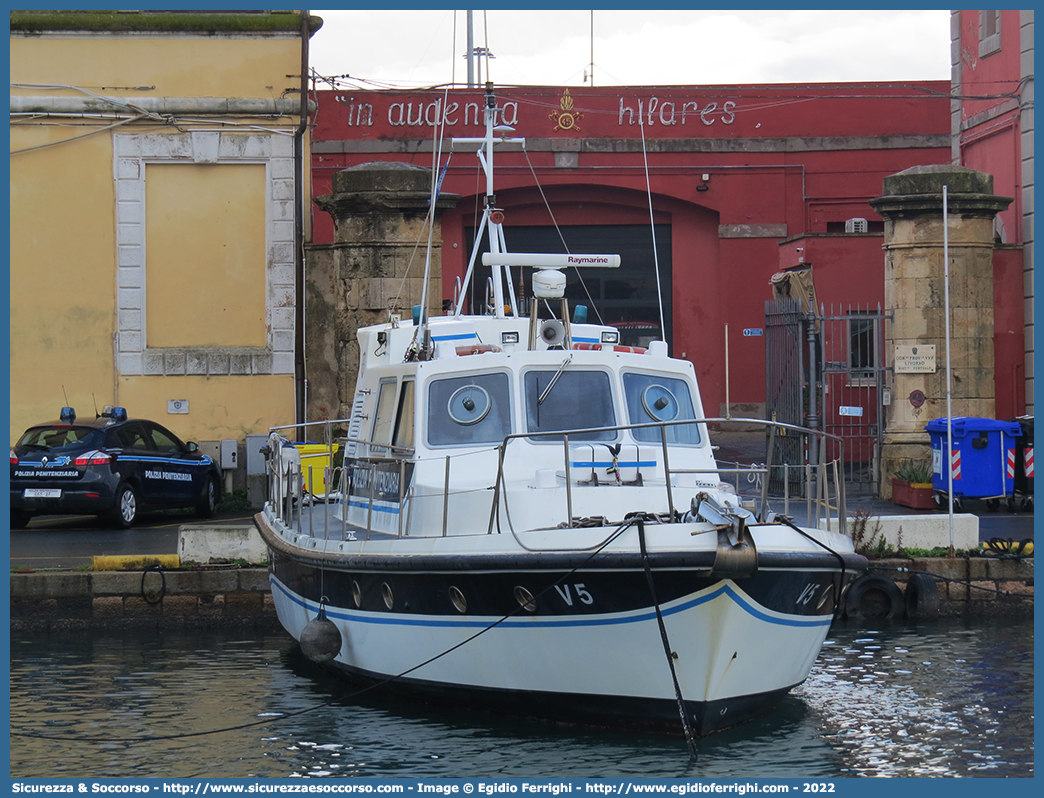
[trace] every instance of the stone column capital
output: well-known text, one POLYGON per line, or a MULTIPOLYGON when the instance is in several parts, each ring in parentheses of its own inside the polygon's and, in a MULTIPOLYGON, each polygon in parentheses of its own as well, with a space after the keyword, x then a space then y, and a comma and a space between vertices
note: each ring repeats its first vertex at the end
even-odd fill
MULTIPOLYGON (((413 212, 421 210, 426 213, 431 195, 431 169, 417 165, 395 162, 370 162, 338 171, 333 178, 333 193, 315 198, 316 204, 323 210, 329 213, 337 220, 347 215, 371 212, 413 212)), ((442 193, 436 202, 436 211, 443 211, 455 207, 459 195, 442 193)))
POLYGON ((888 220, 908 216, 941 214, 943 206, 943 187, 947 187, 947 203, 949 213, 967 216, 981 216, 991 218, 997 213, 1006 209, 1014 199, 993 194, 993 179, 991 175, 957 165, 931 165, 915 167, 884 178, 882 196, 869 200, 871 207, 888 220))

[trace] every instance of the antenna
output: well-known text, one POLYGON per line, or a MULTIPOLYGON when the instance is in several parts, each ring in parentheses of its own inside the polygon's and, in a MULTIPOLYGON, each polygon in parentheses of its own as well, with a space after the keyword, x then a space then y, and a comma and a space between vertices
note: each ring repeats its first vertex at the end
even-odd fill
POLYGON ((590 78, 590 84, 593 89, 594 85, 594 12, 592 9, 590 12, 590 78))
POLYGON ((101 416, 98 412, 95 394, 92 391, 92 403, 93 401, 96 417, 96 418, 100 418, 101 416))
POLYGON ((69 403, 67 395, 64 384, 62 386, 63 396, 64 400, 65 398, 65 405, 68 407, 69 403))

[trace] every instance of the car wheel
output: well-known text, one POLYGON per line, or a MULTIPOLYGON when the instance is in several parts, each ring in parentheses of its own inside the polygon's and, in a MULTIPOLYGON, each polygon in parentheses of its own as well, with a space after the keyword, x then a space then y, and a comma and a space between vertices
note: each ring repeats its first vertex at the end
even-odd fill
POLYGON ((11 529, 22 529, 26 527, 31 517, 32 516, 28 513, 13 511, 10 516, 10 525, 11 529))
POLYGON ((209 518, 213 516, 217 509, 217 500, 218 490, 214 477, 208 477, 196 505, 195 509, 198 516, 205 518, 209 518))
POLYGON ((132 485, 124 483, 117 490, 117 498, 115 506, 107 513, 107 520, 119 528, 130 528, 136 520, 138 512, 137 495, 132 485))

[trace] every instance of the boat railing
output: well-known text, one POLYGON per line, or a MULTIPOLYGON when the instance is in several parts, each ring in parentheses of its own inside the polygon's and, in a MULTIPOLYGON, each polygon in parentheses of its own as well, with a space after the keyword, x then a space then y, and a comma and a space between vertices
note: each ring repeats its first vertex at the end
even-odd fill
MULTIPOLYGON (((366 447, 368 452, 387 451, 389 456, 384 460, 404 463, 413 453, 412 448, 380 443, 365 439, 335 435, 335 427, 350 425, 350 419, 330 419, 271 427, 268 432, 282 436, 287 446, 297 449, 301 444, 286 437, 288 433, 307 438, 308 431, 314 428, 322 428, 322 447, 311 456, 323 460, 322 466, 303 465, 298 457, 288 457, 285 452, 270 452, 266 462, 269 491, 268 499, 272 511, 284 526, 305 534, 304 524, 308 524, 308 534, 315 535, 315 512, 304 513, 304 506, 322 504, 323 509, 322 533, 327 538, 331 529, 330 505, 347 501, 344 466, 334 465, 333 456, 350 444, 366 447), (324 490, 321 496, 312 489, 321 477, 324 490)), ((350 537, 345 512, 340 515, 340 533, 342 540, 350 537)))
MULTIPOLYGON (((285 526, 315 535, 315 509, 305 515, 303 507, 322 503, 321 535, 328 538, 333 531, 343 540, 353 536, 345 508, 331 519, 330 505, 348 505, 347 468, 333 464, 332 453, 349 444, 365 447, 372 455, 351 457, 351 470, 399 470, 397 497, 391 501, 398 505, 396 536, 408 534, 415 485, 405 470, 424 462, 442 461, 441 533, 448 536, 451 496, 474 492, 477 488, 452 489, 451 475, 467 467, 465 458, 497 452, 497 473, 494 485, 481 487, 483 492, 493 490, 488 532, 492 532, 500 507, 507 508, 505 464, 510 446, 521 440, 556 439, 562 443, 566 512, 569 527, 582 522, 573 515, 575 485, 570 477, 570 446, 598 432, 658 429, 663 461, 663 484, 670 518, 680 517, 674 498, 676 476, 685 475, 714 475, 717 480, 732 483, 741 499, 751 485, 757 493, 744 501, 762 523, 768 519, 770 501, 782 501, 784 515, 790 516, 792 480, 800 480, 805 489, 795 493, 804 495, 809 525, 817 527, 824 516, 829 530, 836 519, 839 531, 847 534, 844 480, 839 479, 839 463, 843 462, 843 439, 832 434, 780 422, 758 419, 711 417, 704 418, 557 431, 512 433, 500 445, 481 450, 418 459, 412 449, 333 434, 334 427, 347 420, 332 420, 272 428, 272 432, 317 426, 323 427, 325 446, 329 454, 321 466, 302 466, 299 460, 270 457, 268 461, 271 509, 285 526), (670 427, 711 423, 737 423, 763 426, 769 430, 766 463, 726 465, 719 460, 714 468, 690 468, 671 464, 670 427), (785 438, 792 444, 796 438, 800 462, 774 461, 776 442, 785 438), (840 456, 828 462, 820 456, 827 450, 821 441, 832 440, 840 456), (782 476, 783 495, 770 495, 769 488, 774 476, 782 476), (326 490, 321 498, 307 490, 321 478, 326 490), (373 454, 385 450, 387 458, 373 454)), ((371 529, 375 497, 371 488, 368 500, 366 530, 371 529)))
MULTIPOLYGON (((847 534, 845 484, 839 477, 839 463, 844 462, 844 441, 840 436, 778 421, 732 417, 707 417, 703 418, 556 431, 514 433, 505 437, 500 447, 498 471, 488 532, 492 531, 501 504, 507 501, 504 465, 509 445, 518 440, 550 439, 562 441, 565 479, 566 509, 569 527, 581 521, 573 516, 573 481, 570 477, 570 445, 586 436, 611 431, 658 429, 663 460, 664 482, 669 518, 681 517, 674 500, 673 477, 684 474, 701 475, 732 475, 739 495, 739 480, 742 475, 752 475, 760 490, 755 502, 759 523, 768 520, 769 500, 777 498, 769 495, 770 477, 782 467, 786 474, 784 485, 789 485, 790 471, 803 474, 810 489, 805 491, 809 524, 818 527, 821 518, 825 518, 827 529, 831 529, 835 518, 841 534, 847 534), (706 424, 725 423, 762 426, 768 429, 767 457, 765 463, 696 469, 671 465, 667 428, 706 424), (773 462, 776 440, 787 437, 806 438, 799 450, 802 454, 802 462, 798 464, 773 462), (828 462, 823 459, 827 439, 837 446, 838 458, 828 462), (833 482, 833 496, 829 488, 833 482)), ((789 493, 784 492, 784 515, 789 515, 790 505, 789 493)))

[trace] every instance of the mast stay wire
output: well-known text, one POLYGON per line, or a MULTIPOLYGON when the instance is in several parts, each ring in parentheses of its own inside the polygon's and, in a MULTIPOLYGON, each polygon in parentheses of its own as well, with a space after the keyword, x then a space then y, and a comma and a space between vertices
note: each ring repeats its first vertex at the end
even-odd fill
MULTIPOLYGON (((559 237, 566 255, 571 253, 559 226, 531 161, 527 147, 523 144, 523 152, 537 188, 548 211, 553 225, 559 237)), ((482 56, 485 61, 485 72, 487 84, 492 84, 488 35, 488 20, 487 11, 483 9, 483 38, 484 44, 482 56)), ((573 268, 576 274, 591 307, 593 308, 599 324, 604 324, 599 309, 592 296, 580 269, 573 268)), ((506 281, 511 298, 511 306, 516 307, 513 284, 510 279, 506 281)), ((503 251, 507 250, 506 243, 503 239, 503 231, 501 227, 500 236, 503 251)), ((461 297, 461 306, 455 309, 455 313, 459 314, 464 301, 461 297)), ((477 202, 478 192, 476 192, 476 215, 478 206, 477 202)), ((482 231, 476 231, 476 238, 480 235, 482 231)), ((662 311, 661 307, 661 330, 662 328, 662 311)), ((445 92, 448 96, 448 87, 445 92)))
POLYGON ((664 319, 663 304, 655 229, 655 224, 653 212, 651 185, 649 174, 648 162, 644 129, 644 116, 639 115, 639 124, 641 135, 644 171, 647 185, 647 194, 649 207, 650 223, 654 261, 654 269, 656 277, 657 294, 660 320, 661 339, 666 341, 666 328, 664 319))
MULTIPOLYGON (((529 155, 528 148, 524 146, 523 151, 535 184, 547 209, 553 225, 559 237, 566 254, 571 254, 570 249, 558 224, 553 211, 543 189, 529 155)), ((604 324, 597 305, 593 299, 583 277, 580 269, 573 267, 586 296, 598 319, 599 324, 604 324)))
MULTIPOLYGON (((438 172, 438 165, 441 159, 446 120, 445 108, 448 101, 448 86, 444 91, 441 118, 433 127, 433 131, 436 141, 432 156, 432 181, 427 220, 428 224, 428 232, 424 274, 423 278, 420 314, 418 326, 415 331, 414 342, 417 343, 417 336, 421 335, 420 346, 424 346, 424 337, 428 322, 427 298, 429 281, 431 276, 431 259, 434 225, 438 195, 440 193, 442 180, 438 172)), ((445 167, 448 169, 449 158, 445 167)))
MULTIPOLYGON (((433 150, 432 185, 429 201, 430 207, 420 230, 408 263, 393 299, 394 305, 398 306, 421 240, 427 227, 427 248, 422 286, 421 315, 421 323, 426 319, 427 288, 430 275, 430 257, 437 198, 441 188, 442 180, 448 170, 451 152, 441 176, 438 175, 437 165, 441 159, 442 139, 445 123, 445 106, 448 99, 448 86, 444 90, 442 121, 443 129, 441 133, 435 124, 436 141, 433 150)), ((420 328, 418 327, 413 340, 416 344, 416 335, 420 328)))

